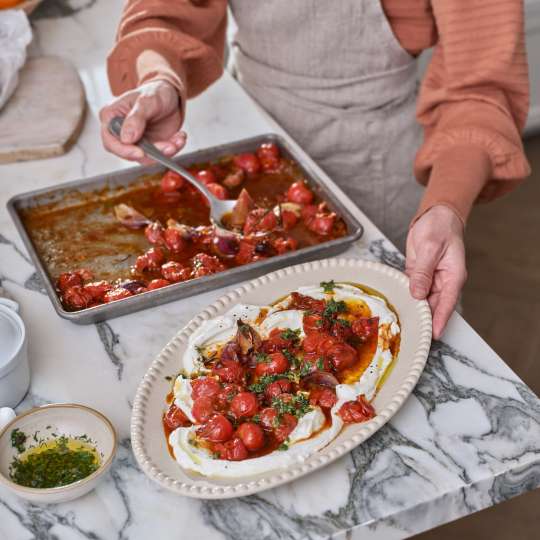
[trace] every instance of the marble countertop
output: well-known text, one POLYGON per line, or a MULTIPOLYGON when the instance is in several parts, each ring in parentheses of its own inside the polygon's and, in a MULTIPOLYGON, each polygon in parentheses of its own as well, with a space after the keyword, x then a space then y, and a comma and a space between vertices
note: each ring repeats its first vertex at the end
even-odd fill
MULTIPOLYGON (((82 136, 67 156, 0 167, 0 282, 19 303, 28 329, 33 386, 18 410, 51 402, 79 402, 99 409, 113 421, 121 439, 113 469, 95 491, 71 503, 43 507, 29 504, 0 487, 0 539, 128 539, 166 538, 231 540, 353 538, 390 540, 404 538, 503 501, 540 485, 540 401, 459 315, 454 314, 443 340, 433 344, 427 366, 411 398, 387 426, 344 458, 307 477, 259 495, 224 501, 198 501, 173 495, 148 480, 137 467, 129 443, 129 421, 134 392, 149 363, 181 326, 202 308, 223 293, 223 289, 95 325, 76 326, 56 316, 4 206, 8 198, 17 193, 121 168, 129 164, 105 153, 99 141, 97 111, 110 98, 103 61, 111 43, 121 4, 104 0, 48 0, 36 14, 33 54, 56 54, 67 57, 76 65, 86 88, 89 110, 82 136)), ((278 129, 258 109, 227 74, 206 93, 189 104, 187 130, 190 137, 188 149, 195 149, 278 129)), ((355 210, 366 226, 366 236, 346 254, 402 267, 403 258, 359 210, 355 210)))

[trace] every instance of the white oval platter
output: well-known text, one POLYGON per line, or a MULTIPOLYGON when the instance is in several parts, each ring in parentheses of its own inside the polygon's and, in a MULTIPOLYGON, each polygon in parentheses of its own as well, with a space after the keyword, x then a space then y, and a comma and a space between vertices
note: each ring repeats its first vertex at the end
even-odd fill
POLYGON ((243 496, 265 490, 291 481, 329 464, 362 443, 388 422, 404 403, 416 384, 425 366, 431 342, 431 313, 427 302, 414 300, 409 294, 408 279, 403 273, 383 264, 355 259, 336 258, 302 264, 276 271, 247 283, 220 298, 190 321, 166 346, 152 363, 140 384, 135 397, 131 421, 131 435, 133 451, 141 468, 150 478, 169 490, 185 496, 206 499, 221 499, 243 496), (166 395, 170 392, 171 382, 165 378, 178 373, 189 336, 207 320, 222 314, 237 303, 267 305, 301 286, 315 285, 332 279, 337 282, 350 282, 365 285, 382 293, 398 312, 401 328, 401 343, 398 357, 373 402, 377 416, 366 423, 347 425, 330 444, 301 462, 282 470, 274 470, 265 474, 235 479, 221 479, 204 477, 183 469, 169 454, 162 424, 166 395))

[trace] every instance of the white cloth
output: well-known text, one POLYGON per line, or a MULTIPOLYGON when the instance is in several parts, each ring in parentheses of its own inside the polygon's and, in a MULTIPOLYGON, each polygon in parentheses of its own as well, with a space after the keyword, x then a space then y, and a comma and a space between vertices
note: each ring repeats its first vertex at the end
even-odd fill
POLYGON ((21 10, 6 10, 0 12, 0 109, 4 106, 15 90, 18 83, 18 72, 24 64, 26 59, 26 49, 32 38, 32 31, 26 14, 21 10))

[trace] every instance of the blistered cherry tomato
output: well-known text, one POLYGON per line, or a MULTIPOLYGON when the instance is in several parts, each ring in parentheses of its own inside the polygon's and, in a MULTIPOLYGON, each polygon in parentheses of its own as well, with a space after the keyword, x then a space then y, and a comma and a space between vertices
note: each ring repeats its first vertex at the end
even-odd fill
POLYGON ((224 442, 230 439, 233 434, 233 427, 230 421, 222 414, 215 414, 198 430, 198 434, 205 439, 212 442, 224 442))
POLYGON ((239 393, 245 391, 242 385, 234 383, 226 383, 220 391, 216 397, 216 406, 221 410, 228 410, 233 398, 239 393))
POLYGON ((291 296, 291 300, 289 305, 289 309, 293 309, 306 310, 313 311, 319 313, 323 312, 326 306, 325 300, 318 300, 311 297, 296 292, 292 292, 290 296, 291 296))
POLYGON ((285 230, 288 230, 294 227, 298 221, 298 218, 295 212, 287 210, 282 210, 281 215, 282 225, 285 230))
POLYGON ((70 307, 74 309, 83 309, 87 307, 92 303, 93 299, 90 293, 84 289, 84 287, 80 285, 75 285, 71 287, 64 291, 63 296, 64 302, 70 307))
POLYGON ((255 423, 251 422, 244 422, 238 427, 236 434, 241 439, 245 446, 250 451, 258 451, 265 445, 265 438, 264 433, 261 427, 255 423))
POLYGON ((145 235, 148 240, 152 244, 159 245, 164 243, 164 239, 163 236, 164 230, 160 223, 154 222, 150 224, 145 228, 145 235))
POLYGON ((221 200, 226 200, 228 197, 228 192, 226 188, 220 184, 216 183, 209 183, 206 187, 215 197, 221 200))
POLYGON ((287 200, 298 204, 307 205, 312 202, 314 197, 312 191, 307 187, 305 183, 300 181, 301 182, 294 182, 289 188, 287 192, 287 200))
POLYGON ((180 231, 174 228, 168 227, 164 232, 164 240, 167 247, 171 252, 175 253, 179 253, 185 249, 186 243, 180 231))
POLYGON ((209 396, 201 396, 194 400, 192 408, 192 412, 193 416, 198 423, 203 423, 209 419, 213 415, 215 411, 214 404, 214 399, 209 396))
POLYGON ((280 152, 278 147, 275 143, 271 142, 267 142, 260 145, 257 151, 257 156, 260 157, 264 156, 265 157, 270 157, 278 159, 280 156, 280 152))
POLYGON ((224 360, 220 360, 220 367, 213 366, 212 372, 215 376, 216 374, 222 382, 235 383, 242 383, 245 373, 244 369, 239 362, 224 360))
POLYGON ((88 283, 84 286, 84 290, 90 293, 91 297, 96 301, 102 301, 105 293, 112 289, 112 284, 111 286, 107 281, 101 281, 88 283))
POLYGON ((274 425, 274 433, 277 441, 281 442, 285 441, 298 424, 298 421, 296 417, 288 413, 284 413, 276 418, 274 425))
POLYGON ((325 324, 322 315, 309 312, 305 312, 303 318, 303 329, 306 334, 314 332, 321 332, 324 328, 325 324))
POLYGON ((252 153, 245 153, 234 156, 233 160, 235 165, 242 169, 249 174, 257 174, 260 170, 260 164, 258 159, 256 155, 252 153))
POLYGON ((179 408, 173 403, 169 408, 167 412, 164 417, 164 422, 171 430, 175 430, 179 427, 184 427, 190 425, 190 421, 180 408, 179 408))
POLYGON ((185 180, 177 173, 169 170, 163 175, 161 182, 161 189, 166 193, 180 190, 185 184, 185 180))
POLYGON ((144 254, 136 258, 135 269, 136 267, 137 271, 142 272, 146 270, 157 270, 163 262, 165 258, 164 254, 161 248, 156 246, 156 247, 151 248, 144 254))
POLYGON ((113 301, 120 300, 134 295, 131 292, 121 287, 119 287, 109 291, 105 294, 103 298, 104 302, 108 303, 113 301))
POLYGON ((327 357, 337 371, 338 371, 352 367, 358 359, 357 353, 355 349, 346 343, 338 343, 329 349, 327 353, 327 357))
POLYGON ((290 237, 279 237, 274 240, 273 244, 275 249, 278 254, 281 254, 296 250, 298 247, 298 242, 294 238, 290 237))
POLYGON ((334 226, 336 215, 333 213, 329 214, 317 214, 312 220, 306 221, 306 225, 308 229, 317 234, 322 236, 330 234, 332 231, 334 226))
POLYGON ((235 437, 235 438, 224 443, 221 443, 214 445, 214 449, 219 455, 220 459, 223 459, 231 461, 240 461, 245 459, 249 456, 248 451, 245 445, 239 437, 235 437))
POLYGON ((283 373, 287 371, 289 367, 289 362, 285 356, 280 352, 276 352, 268 355, 269 358, 265 361, 259 362, 256 367, 255 370, 256 375, 259 376, 283 373))
POLYGON ((342 405, 338 412, 339 415, 345 423, 358 423, 366 421, 374 417, 375 415, 375 411, 372 405, 365 400, 364 396, 359 396, 356 401, 348 401, 342 405))
POLYGON ((231 189, 235 188, 239 186, 243 183, 245 176, 245 171, 239 168, 238 168, 233 172, 229 173, 224 179, 222 183, 226 188, 231 189))
POLYGON ((352 323, 352 332, 363 341, 367 341, 369 339, 373 336, 377 334, 378 330, 379 321, 379 317, 363 317, 356 320, 352 323))
POLYGON ((202 184, 207 185, 214 183, 216 183, 217 180, 215 175, 211 170, 207 169, 202 169, 204 170, 197 171, 194 176, 195 176, 197 180, 199 180, 202 184))
POLYGON ((306 335, 302 343, 302 347, 305 352, 310 353, 317 353, 318 349, 321 342, 328 338, 327 334, 313 332, 306 335))
POLYGON ((287 393, 291 392, 292 386, 291 382, 287 379, 278 379, 267 386, 264 393, 266 398, 271 401, 275 397, 279 396, 280 394, 287 393))
POLYGON ((312 405, 319 405, 325 408, 330 408, 334 406, 337 401, 337 397, 335 391, 329 388, 317 386, 311 389, 309 398, 312 405))
POLYGON ((201 377, 195 379, 191 381, 192 392, 191 394, 193 399, 195 400, 201 397, 206 397, 215 398, 219 394, 221 390, 221 386, 217 380, 211 377, 201 377))
POLYGON ((183 281, 190 279, 191 275, 191 270, 185 267, 181 264, 175 261, 171 261, 166 263, 161 266, 161 273, 164 278, 169 281, 173 283, 183 281))
POLYGON ((61 274, 58 278, 57 285, 61 291, 65 291, 69 288, 75 286, 79 286, 83 284, 83 281, 80 275, 75 272, 66 272, 61 274))
POLYGON ((353 335, 353 331, 350 323, 345 320, 338 319, 334 321, 331 330, 331 334, 342 341, 346 341, 350 339, 353 335))
POLYGON ((212 256, 205 253, 199 253, 192 258, 191 262, 193 269, 193 277, 201 277, 206 275, 210 275, 217 272, 225 270, 225 266, 223 264, 216 256, 212 256))
POLYGON ((231 402, 230 409, 233 414, 238 418, 250 417, 257 413, 259 407, 256 395, 250 392, 241 392, 234 397, 231 402))
POLYGON ((171 284, 171 282, 167 280, 157 278, 159 279, 154 279, 149 282, 147 288, 149 290, 153 290, 161 288, 167 286, 171 284))
POLYGON ((260 422, 264 429, 268 431, 272 431, 278 415, 277 411, 272 407, 269 407, 262 409, 259 415, 260 419, 260 422))

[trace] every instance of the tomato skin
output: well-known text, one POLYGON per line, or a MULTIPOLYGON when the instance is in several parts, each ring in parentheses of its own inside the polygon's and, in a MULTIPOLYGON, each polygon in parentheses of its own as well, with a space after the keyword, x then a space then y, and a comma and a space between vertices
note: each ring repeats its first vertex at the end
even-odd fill
POLYGON ((83 287, 85 291, 87 291, 91 296, 93 300, 101 302, 104 296, 108 291, 112 289, 112 285, 110 285, 107 281, 101 281, 88 283, 83 287))
POLYGON ((260 170, 260 163, 256 155, 252 153, 244 153, 236 155, 233 159, 234 164, 249 174, 257 174, 260 170))
POLYGON ((278 225, 278 219, 272 210, 268 210, 260 208, 256 208, 248 213, 243 229, 244 235, 249 235, 258 232, 268 232, 274 230, 278 225))
POLYGON ((242 383, 245 373, 244 369, 239 362, 232 361, 228 360, 220 360, 221 367, 213 366, 212 372, 215 376, 216 374, 222 382, 231 383, 242 383))
POLYGON ((225 270, 225 266, 223 264, 217 257, 209 255, 205 253, 199 253, 192 258, 191 262, 193 269, 193 277, 199 277, 212 274, 221 271, 225 270))
POLYGON ((283 238, 279 237, 274 240, 273 244, 276 251, 279 254, 288 253, 286 252, 295 251, 298 247, 298 243, 295 239, 291 237, 287 237, 283 238))
POLYGON ((339 320, 335 320, 333 324, 331 330, 331 335, 342 341, 346 341, 352 337, 353 337, 353 331, 351 325, 347 325, 346 323, 339 322, 339 320))
POLYGON ((154 290, 167 286, 171 284, 169 280, 161 279, 157 278, 159 279, 154 279, 149 282, 147 288, 149 290, 154 290))
POLYGON ((329 388, 319 386, 313 387, 310 392, 310 404, 315 405, 319 405, 324 408, 330 408, 334 406, 337 401, 337 397, 335 391, 329 388))
POLYGON ((305 333, 307 334, 315 332, 320 332, 324 329, 325 323, 324 319, 321 314, 311 313, 305 313, 303 317, 303 328, 305 333))
POLYGON ((285 230, 288 230, 294 227, 298 221, 298 217, 297 216, 294 212, 287 210, 283 210, 282 209, 281 214, 282 225, 285 230))
POLYGON ((86 291, 84 287, 80 285, 75 285, 70 287, 63 292, 63 301, 67 304, 72 308, 77 309, 82 309, 87 307, 91 304, 93 300, 92 296, 90 292, 86 291))
POLYGON ((363 341, 366 341, 378 332, 379 317, 373 317, 369 318, 365 317, 362 317, 353 322, 352 327, 352 332, 363 341))
POLYGON ((270 402, 273 398, 285 393, 290 393, 292 388, 291 382, 287 379, 278 379, 267 386, 265 390, 265 396, 270 402))
POLYGON ((137 258, 135 263, 135 267, 137 271, 142 272, 146 270, 157 270, 163 262, 165 258, 164 254, 161 248, 156 246, 156 247, 151 248, 145 253, 137 258))
POLYGON ((269 360, 266 362, 262 362, 258 363, 255 369, 255 374, 259 376, 283 373, 289 369, 289 362, 285 356, 280 352, 277 352, 269 354, 269 360))
POLYGON ((345 423, 358 423, 366 421, 374 417, 375 415, 375 411, 372 405, 366 401, 363 395, 357 397, 357 401, 348 401, 342 405, 338 412, 339 415, 345 423))
POLYGON ((168 227, 164 232, 163 236, 165 244, 170 251, 174 253, 179 253, 184 250, 186 246, 186 242, 182 236, 181 232, 174 228, 168 227))
POLYGON ((169 261, 171 262, 166 263, 161 266, 161 273, 164 278, 169 281, 173 283, 183 281, 190 279, 191 275, 191 270, 185 267, 179 263, 174 261, 169 261))
POLYGON ((257 155, 259 158, 264 157, 279 159, 280 155, 280 152, 278 147, 275 143, 271 142, 267 142, 261 144, 257 150, 257 155))
POLYGON ((297 425, 298 421, 296 417, 288 413, 283 413, 281 417, 277 419, 277 424, 274 428, 274 434, 276 438, 279 442, 285 441, 297 425))
POLYGON ((318 214, 311 220, 306 221, 306 227, 313 232, 319 235, 324 236, 331 234, 334 226, 336 215, 332 213, 330 214, 318 214))
POLYGON ((302 345, 303 350, 307 353, 317 353, 320 345, 323 341, 327 340, 329 336, 327 334, 320 332, 307 333, 304 339, 302 345))
POLYGON ((213 171, 212 171, 208 169, 202 169, 204 170, 197 171, 194 175, 196 178, 198 180, 203 184, 208 186, 208 184, 216 183, 217 181, 216 177, 213 171))
POLYGON ((229 196, 228 192, 226 188, 220 184, 216 183, 210 183, 206 186, 210 192, 217 198, 221 200, 226 200, 229 196))
POLYGON ((213 414, 207 421, 197 432, 201 437, 209 441, 218 443, 228 441, 233 436, 233 427, 230 421, 222 414, 213 414))
POLYGON ((311 191, 304 182, 294 182, 289 188, 286 195, 288 201, 293 202, 299 204, 308 205, 312 202, 314 197, 311 191))
POLYGON ((217 380, 213 378, 209 377, 201 377, 195 379, 191 381, 192 393, 192 399, 195 400, 201 397, 205 397, 216 398, 221 391, 221 386, 217 380))
POLYGON ((338 343, 329 349, 326 355, 336 370, 338 371, 352 367, 358 359, 357 353, 355 349, 346 343, 338 343))
POLYGON ((270 431, 274 430, 274 424, 276 423, 276 419, 278 415, 277 411, 272 407, 268 407, 261 410, 259 415, 261 424, 265 430, 270 431))
POLYGON ((326 306, 325 300, 318 300, 302 294, 296 292, 292 292, 290 296, 291 296, 291 300, 289 305, 289 309, 293 309, 306 310, 313 311, 317 313, 322 313, 326 306))
POLYGON ((71 287, 76 286, 81 286, 83 283, 81 276, 75 272, 66 272, 61 274, 58 278, 57 283, 58 289, 63 292, 71 287))
POLYGON ((250 417, 256 414, 259 408, 258 402, 256 397, 254 393, 248 392, 240 392, 232 399, 230 407, 231 412, 238 418, 250 417))
POLYGON ((177 191, 184 187, 186 181, 179 174, 173 171, 169 170, 163 175, 161 182, 161 188, 163 192, 168 193, 177 191))
POLYGON ((233 172, 229 173, 224 179, 222 183, 226 188, 231 189, 239 186, 243 183, 245 176, 245 171, 239 168, 238 168, 233 172))
POLYGON ((265 445, 265 438, 264 433, 261 427, 255 423, 251 422, 243 422, 236 431, 237 436, 241 439, 245 446, 250 451, 258 451, 265 445))
POLYGON ((185 427, 190 425, 191 423, 187 417, 180 408, 179 408, 173 403, 169 408, 167 412, 164 417, 164 421, 166 425, 169 429, 174 430, 180 427, 185 427))
POLYGON ((114 301, 123 299, 134 295, 126 289, 119 287, 120 288, 113 289, 104 294, 103 301, 107 303, 114 301))
POLYGON ((148 241, 152 244, 156 245, 160 245, 164 243, 164 230, 162 226, 157 222, 153 222, 146 227, 144 233, 148 241))
POLYGON ((215 406, 213 397, 207 396, 202 396, 195 399, 192 408, 192 412, 193 416, 198 423, 203 423, 209 419, 213 415, 215 411, 215 406))
POLYGON ((214 445, 214 451, 218 452, 221 459, 232 461, 241 461, 247 458, 249 454, 247 449, 245 445, 239 437, 235 437, 235 438, 224 443, 221 443, 214 445))
POLYGON ((220 391, 216 397, 216 407, 223 411, 228 410, 233 398, 239 393, 245 391, 242 385, 234 383, 225 383, 220 391))

